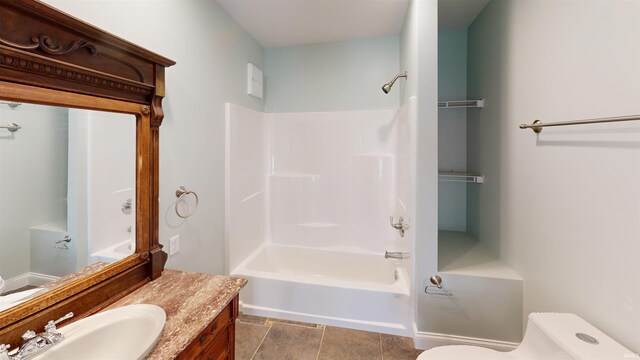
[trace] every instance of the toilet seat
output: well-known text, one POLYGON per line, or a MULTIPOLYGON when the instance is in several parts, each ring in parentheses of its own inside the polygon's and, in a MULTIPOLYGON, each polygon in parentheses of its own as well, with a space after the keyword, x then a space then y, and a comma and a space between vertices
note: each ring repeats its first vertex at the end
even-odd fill
POLYGON ((421 354, 420 354, 416 360, 447 360, 451 359, 462 360, 469 359, 478 360, 482 359, 501 360, 511 360, 515 359, 510 353, 497 351, 477 346, 459 345, 451 346, 441 346, 425 351, 421 354))

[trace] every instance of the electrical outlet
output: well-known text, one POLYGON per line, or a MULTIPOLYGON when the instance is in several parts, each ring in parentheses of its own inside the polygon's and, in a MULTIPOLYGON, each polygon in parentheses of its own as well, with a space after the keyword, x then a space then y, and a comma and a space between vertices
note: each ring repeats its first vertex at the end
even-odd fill
POLYGON ((178 253, 180 249, 180 237, 179 235, 175 235, 175 236, 170 238, 169 241, 169 256, 172 256, 178 253))

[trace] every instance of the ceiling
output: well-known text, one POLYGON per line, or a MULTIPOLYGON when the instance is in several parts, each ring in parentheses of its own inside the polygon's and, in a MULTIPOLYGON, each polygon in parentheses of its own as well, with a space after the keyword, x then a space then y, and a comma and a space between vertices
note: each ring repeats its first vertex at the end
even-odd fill
MULTIPOLYGON (((269 48, 342 41, 353 39, 400 34, 410 0, 216 0, 220 5, 248 32, 265 48, 269 48)), ((490 0, 438 0, 439 14, 439 29, 467 27, 490 0)))
POLYGON ((282 47, 307 44, 343 41, 352 39, 399 34, 403 24, 409 0, 216 0, 220 5, 247 31, 265 48, 282 47))

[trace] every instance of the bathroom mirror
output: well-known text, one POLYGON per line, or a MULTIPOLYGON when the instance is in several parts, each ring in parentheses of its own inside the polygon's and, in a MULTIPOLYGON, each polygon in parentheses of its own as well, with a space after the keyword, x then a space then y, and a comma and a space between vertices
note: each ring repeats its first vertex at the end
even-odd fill
POLYGON ((135 201, 136 119, 133 115, 4 101, 0 100, 0 280, 0 312, 63 284, 69 279, 65 277, 82 269, 82 277, 133 254, 135 249, 135 201))
MULTIPOLYGON (((15 347, 20 345, 22 335, 28 330, 41 330, 48 321, 60 318, 68 312, 74 312, 73 321, 96 312, 162 275, 167 256, 158 241, 159 153, 159 129, 163 119, 162 99, 165 95, 165 68, 174 65, 173 61, 106 32, 36 0, 0 1, 0 99, 5 102, 23 104, 12 109, 10 105, 1 105, 0 134, 0 177, 5 182, 5 161, 19 162, 13 167, 28 175, 9 180, 16 185, 8 189, 0 183, 0 218, 14 216, 13 207, 24 207, 35 214, 43 204, 32 205, 28 192, 38 191, 36 198, 43 203, 47 195, 52 197, 52 207, 58 209, 56 215, 35 219, 15 230, 31 243, 31 232, 52 230, 47 226, 54 224, 55 239, 43 239, 45 246, 64 244, 74 249, 75 265, 53 259, 54 265, 76 270, 58 280, 58 285, 35 297, 0 312, 0 340, 15 347), (127 239, 131 240, 131 249, 123 252, 124 259, 100 262, 93 245, 97 242, 82 226, 82 222, 89 224, 88 229, 101 229, 112 242, 106 247, 112 250, 127 239), (19 122, 4 118, 6 112, 17 110, 15 115, 24 110, 30 113, 37 106, 58 120, 40 133, 24 118, 19 122), (135 186, 130 185, 131 176, 90 175, 93 171, 105 166, 133 158, 135 186), (94 197, 81 198, 99 183, 115 179, 110 192, 122 194, 98 201, 94 197), (122 224, 114 225, 105 219, 114 208, 131 224, 131 237, 121 238, 122 224), (35 142, 29 148, 18 153, 4 152, 4 145, 16 145, 22 140, 35 142), (57 165, 52 159, 53 147, 64 153, 64 140, 54 138, 51 133, 67 136, 66 153, 57 165), (37 185, 47 177, 57 178, 52 194, 41 192, 47 185, 37 185), (18 160, 33 155, 42 165, 29 165, 18 160), (4 208, 7 194, 20 194, 9 201, 10 213, 6 214, 4 208), (96 142, 105 153, 91 152, 90 146, 96 142), (37 139, 50 145, 46 150, 37 150, 39 145, 37 139), (132 157, 119 154, 120 150, 131 153, 130 144, 134 145, 132 157), (69 235, 70 241, 57 242, 62 234, 69 235), (99 128, 100 119, 109 123, 108 128, 99 128), (83 173, 80 164, 90 165, 89 171, 83 173), (79 137, 75 130, 89 134, 86 138, 79 137), (131 197, 131 214, 125 214, 128 210, 129 193, 131 197), (128 126, 136 131, 120 129, 119 125, 128 126), (93 130, 102 137, 92 137, 93 130)), ((14 249, 0 247, 0 261, 7 261, 14 249)), ((39 246, 22 247, 22 256, 34 256, 39 246)), ((9 241, 15 248, 19 236, 11 233, 9 241)), ((51 261, 57 254, 52 250, 42 261, 51 261)), ((10 279, 27 268, 11 271, 10 279)))

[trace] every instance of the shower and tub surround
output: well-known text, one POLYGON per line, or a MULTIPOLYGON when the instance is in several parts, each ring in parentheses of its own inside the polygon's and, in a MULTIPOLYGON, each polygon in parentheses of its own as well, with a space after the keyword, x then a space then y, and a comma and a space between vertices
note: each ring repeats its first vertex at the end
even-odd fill
POLYGON ((133 253, 135 249, 136 220, 135 162, 136 126, 135 118, 130 115, 87 110, 69 109, 69 129, 70 133, 69 150, 68 220, 67 227, 72 237, 89 241, 76 243, 80 246, 77 265, 81 266, 97 261, 115 262, 133 253), (118 146, 112 146, 111 141, 119 139, 118 146))
POLYGON ((413 234, 409 228, 403 237, 389 222, 390 215, 410 222, 413 217, 412 162, 412 112, 415 102, 399 109, 311 113, 262 113, 227 104, 227 218, 228 269, 230 273, 249 277, 251 281, 241 298, 246 313, 329 324, 401 335, 410 334, 412 300, 410 288, 411 260, 385 259, 385 251, 411 253, 413 249, 413 234), (292 302, 281 295, 293 292, 299 301, 292 302), (362 270, 369 276, 354 276, 362 270), (247 221, 258 226, 246 227, 247 221))

